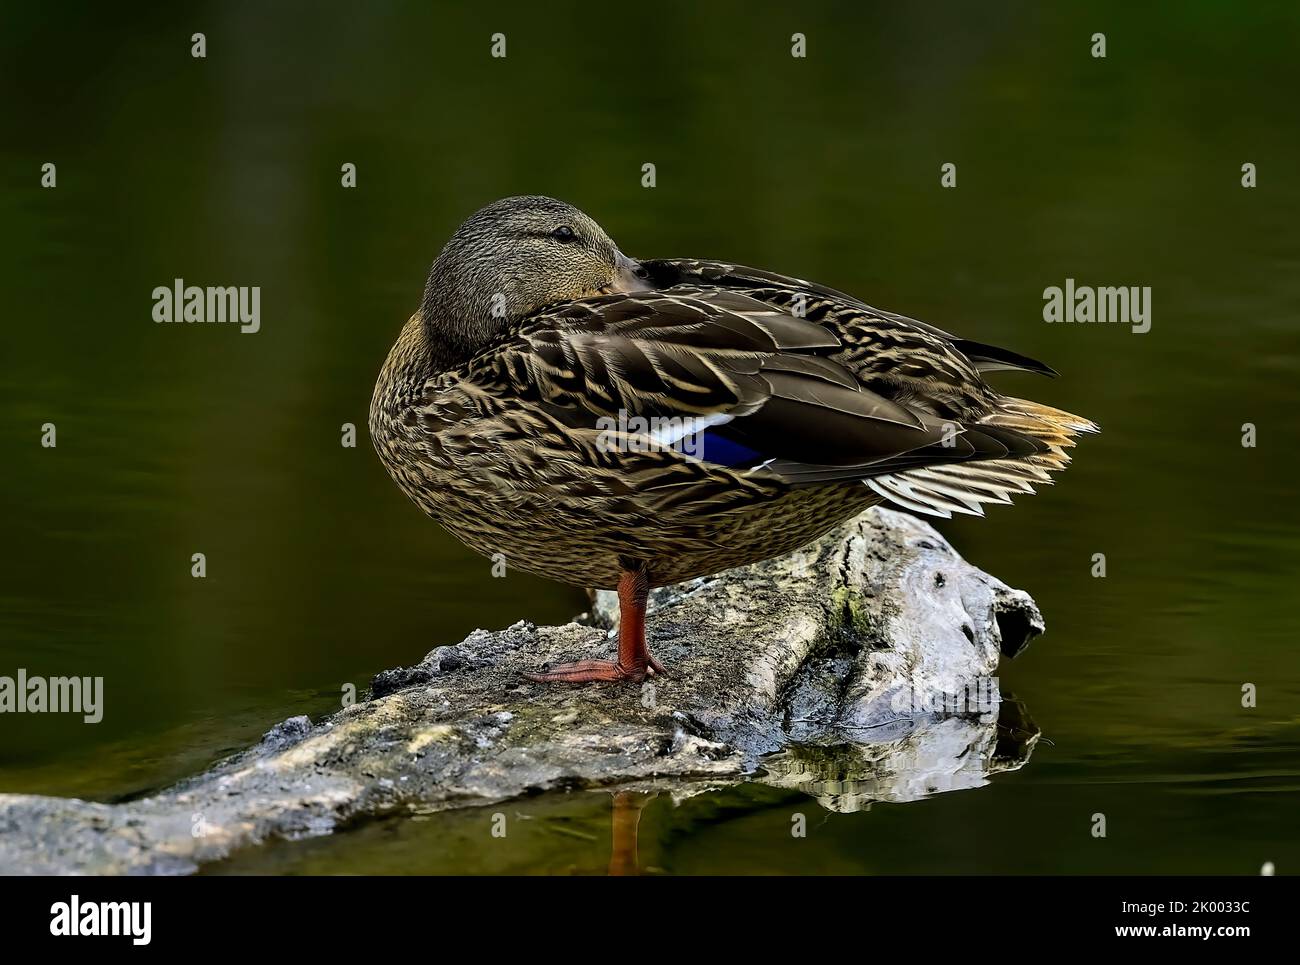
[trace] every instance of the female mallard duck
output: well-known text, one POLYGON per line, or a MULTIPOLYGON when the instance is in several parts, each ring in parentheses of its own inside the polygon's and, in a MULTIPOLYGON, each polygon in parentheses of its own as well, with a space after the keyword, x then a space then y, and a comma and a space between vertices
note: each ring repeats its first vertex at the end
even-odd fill
POLYGON ((644 620, 647 589, 788 553, 880 501, 938 516, 981 512, 982 503, 1004 503, 1065 466, 1076 433, 1096 430, 1090 421, 1057 409, 996 393, 981 375, 1004 368, 1056 374, 1040 362, 869 306, 855 298, 803 280, 720 262, 690 259, 632 260, 584 212, 547 197, 515 197, 483 207, 457 230, 431 267, 420 308, 406 323, 380 374, 370 410, 370 429, 379 457, 402 491, 469 547, 488 556, 502 552, 511 566, 578 586, 618 589, 621 612, 617 661, 587 660, 526 675, 535 681, 639 681, 663 668, 647 651, 644 620))

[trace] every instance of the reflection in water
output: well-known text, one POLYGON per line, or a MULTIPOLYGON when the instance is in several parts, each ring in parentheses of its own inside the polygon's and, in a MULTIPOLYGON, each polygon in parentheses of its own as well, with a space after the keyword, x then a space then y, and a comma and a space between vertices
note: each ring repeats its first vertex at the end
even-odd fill
POLYGON ((983 786, 993 774, 1020 769, 1027 761, 1041 733, 1019 701, 1004 696, 995 717, 962 716, 929 718, 914 722, 905 735, 895 740, 793 748, 764 759, 760 781, 771 786, 798 790, 816 799, 823 808, 840 813, 852 813, 868 809, 876 801, 903 803, 918 800, 934 794, 983 786))
MULTIPOLYGON (((1004 694, 995 716, 936 716, 912 719, 904 734, 876 741, 827 745, 801 745, 765 758, 755 782, 808 795, 827 811, 846 814, 868 811, 874 802, 908 803, 946 792, 983 787, 994 774, 1018 770, 1027 763, 1041 733, 1021 701, 1004 694)), ((643 809, 660 795, 658 791, 620 790, 612 794, 610 876, 638 875, 642 872, 638 858, 638 836, 643 809)), ((673 793, 691 796, 696 792, 678 786, 673 793)))
POLYGON ((612 839, 609 876, 628 876, 640 874, 638 859, 638 830, 642 812, 647 805, 658 796, 658 792, 618 791, 613 794, 612 819, 612 839))

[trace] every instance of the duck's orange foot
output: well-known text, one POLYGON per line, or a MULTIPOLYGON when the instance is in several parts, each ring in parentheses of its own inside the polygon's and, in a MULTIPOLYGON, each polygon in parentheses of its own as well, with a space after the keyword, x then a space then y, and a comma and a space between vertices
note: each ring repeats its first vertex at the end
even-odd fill
POLYGON ((623 667, 617 661, 592 659, 556 665, 544 671, 522 672, 526 679, 541 683, 557 683, 626 682, 640 683, 653 674, 666 675, 664 667, 654 657, 648 657, 648 664, 644 666, 623 667))

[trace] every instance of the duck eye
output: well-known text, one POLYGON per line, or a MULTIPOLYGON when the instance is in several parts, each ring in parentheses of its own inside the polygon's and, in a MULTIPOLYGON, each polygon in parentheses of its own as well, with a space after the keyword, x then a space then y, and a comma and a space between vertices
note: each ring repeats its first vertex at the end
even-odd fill
POLYGON ((570 243, 576 240, 577 236, 573 229, 567 225, 561 225, 552 232, 552 237, 563 243, 570 243))

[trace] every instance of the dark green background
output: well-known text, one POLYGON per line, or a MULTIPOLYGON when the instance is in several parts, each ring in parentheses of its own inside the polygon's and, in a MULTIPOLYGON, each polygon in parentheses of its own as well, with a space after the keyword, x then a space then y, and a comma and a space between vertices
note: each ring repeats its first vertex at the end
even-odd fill
MULTIPOLYGON (((1300 228, 1300 14, 1295 4, 924 5, 920 4, 411 5, 218 3, 194 5, 7 4, 0 18, 0 361, 3 545, 0 561, 0 673, 104 675, 107 715, 99 726, 52 715, 0 718, 0 790, 118 799, 167 784, 252 741, 281 718, 337 708, 341 688, 483 626, 562 621, 585 604, 579 593, 517 574, 504 581, 405 502, 371 453, 364 426, 373 379, 399 327, 416 305, 427 265, 457 223, 479 205, 508 194, 548 192, 585 208, 633 255, 708 255, 817 279, 886 307, 1047 360, 1064 374, 1056 383, 1011 373, 998 386, 1085 414, 1103 425, 1053 490, 942 528, 968 558, 1038 598, 1050 631, 1001 675, 1046 733, 1029 766, 982 789, 831 816, 800 795, 756 786, 648 808, 641 826, 644 864, 668 871, 1255 872, 1270 859, 1282 874, 1300 867, 1300 666, 1296 617, 1300 228), (190 284, 262 286, 262 331, 152 323, 150 291, 180 275, 190 284), (1083 284, 1152 286, 1153 330, 1043 324, 1041 291, 1070 277, 1083 284), (788 835, 793 810, 813 811, 806 841, 788 835), (939 165, 958 164, 958 188, 940 189, 939 165), (508 58, 489 58, 489 36, 507 33, 508 58), (342 422, 359 425, 357 449, 338 445, 342 422), (43 422, 58 424, 58 449, 38 445, 43 422), (190 58, 190 34, 207 33, 207 59, 190 58), (190 578, 191 553, 207 554, 208 579, 190 578), (38 186, 44 161, 58 164, 58 188, 38 186), (360 186, 341 189, 339 166, 356 163, 360 186), (790 57, 792 32, 808 35, 808 58, 790 57), (1258 709, 1239 706, 1245 681, 1259 686, 1258 709), (1108 58, 1089 56, 1093 32, 1107 33, 1108 58), (1240 186, 1245 161, 1258 165, 1259 188, 1240 186), (1088 833, 1096 811, 1109 817, 1105 841, 1088 833), (639 186, 644 162, 657 164, 658 187, 639 186), (1107 554, 1108 578, 1089 576, 1096 552, 1107 554), (1244 422, 1258 425, 1258 447, 1240 445, 1244 422)), ((536 818, 507 844, 490 838, 483 812, 370 825, 348 834, 236 858, 229 870, 602 870, 608 857, 609 796, 569 795, 511 807, 536 818)))

